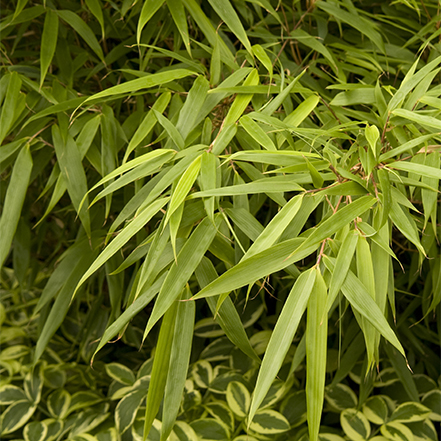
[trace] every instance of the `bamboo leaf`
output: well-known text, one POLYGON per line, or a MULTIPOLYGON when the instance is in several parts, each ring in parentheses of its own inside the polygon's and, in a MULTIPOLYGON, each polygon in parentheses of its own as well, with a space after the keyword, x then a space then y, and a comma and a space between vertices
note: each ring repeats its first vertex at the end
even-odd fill
POLYGON ((267 347, 258 376, 250 408, 248 420, 248 427, 249 427, 259 407, 266 395, 272 383, 276 377, 291 344, 295 333, 308 303, 310 295, 313 289, 317 273, 315 269, 311 269, 302 273, 297 280, 291 290, 279 317, 267 347))
POLYGON ((165 0, 146 0, 143 5, 137 26, 137 30, 136 39, 139 45, 141 38, 141 33, 144 27, 157 11, 163 4, 165 0))
POLYGON ((2 215, 0 219, 0 235, 1 239, 0 246, 0 268, 2 268, 9 253, 12 242, 17 228, 30 179, 33 163, 29 145, 25 145, 21 150, 14 165, 12 173, 5 197, 3 206, 2 215))
POLYGON ((318 267, 310 270, 316 272, 315 282, 313 286, 308 300, 306 334, 306 384, 307 412, 309 435, 310 441, 317 441, 319 432, 323 406, 326 371, 327 345, 327 331, 328 327, 327 312, 327 287, 318 267))
POLYGON ((40 88, 42 87, 48 68, 50 65, 54 56, 57 43, 58 35, 58 26, 59 22, 57 13, 53 10, 48 8, 46 13, 43 30, 41 42, 40 57, 40 88))
POLYGON ((2 108, 0 119, 0 145, 5 138, 8 134, 17 116, 16 112, 18 104, 22 82, 19 76, 15 71, 9 75, 9 81, 5 99, 3 103, 2 108))
POLYGON ((78 15, 73 12, 69 10, 56 10, 59 17, 71 26, 84 40, 95 53, 102 62, 105 62, 103 53, 101 47, 98 42, 93 32, 90 28, 78 15))
POLYGON ((236 13, 229 0, 208 0, 211 5, 221 19, 225 22, 228 27, 242 43, 250 54, 253 55, 253 51, 252 49, 246 33, 239 18, 236 13))

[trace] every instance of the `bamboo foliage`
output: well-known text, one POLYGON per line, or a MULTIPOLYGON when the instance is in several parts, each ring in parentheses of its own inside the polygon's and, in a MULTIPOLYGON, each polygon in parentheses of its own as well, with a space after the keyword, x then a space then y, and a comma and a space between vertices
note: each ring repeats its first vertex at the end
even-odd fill
MULTIPOLYGON (((423 29, 413 16, 404 25, 390 22, 393 9, 420 9, 416 2, 397 2, 372 5, 372 14, 362 9, 361 2, 317 1, 304 10, 301 2, 191 0, 116 2, 88 1, 67 6, 55 1, 8 4, 1 21, 3 66, 0 84, 0 161, 3 179, 0 258, 3 271, 20 271, 19 245, 23 225, 42 237, 65 215, 70 219, 60 248, 44 254, 46 266, 58 265, 45 282, 35 310, 41 329, 33 360, 37 363, 68 313, 69 307, 107 286, 109 321, 94 348, 94 360, 113 338, 122 338, 133 320, 149 308, 141 341, 158 336, 146 401, 144 439, 148 438, 163 400, 161 441, 168 439, 176 420, 190 362, 196 313, 206 302, 222 333, 254 363, 258 377, 245 407, 240 408, 241 384, 230 383, 227 393, 251 434, 268 417, 284 427, 286 421, 260 407, 285 361, 294 338, 305 337, 307 415, 310 441, 318 441, 325 389, 328 321, 336 314, 352 314, 365 340, 365 379, 381 364, 383 345, 406 366, 406 355, 397 333, 394 270, 400 259, 395 243, 414 252, 413 272, 423 271, 430 284, 425 290, 421 319, 438 308, 441 298, 439 267, 439 196, 441 127, 440 70, 441 58, 435 22, 428 19, 423 29), (252 312, 254 298, 264 299, 272 284, 289 292, 276 316, 266 352, 257 354, 237 306, 242 300, 252 312), (38 29, 33 41, 25 39, 26 29, 38 29), (422 29, 412 39, 406 26, 422 29), (417 58, 408 50, 422 45, 417 58)), ((33 286, 37 269, 28 267, 20 283, 33 286)), ((436 1, 425 1, 429 14, 436 14, 436 1)), ((284 381, 294 381, 295 367, 284 381)))

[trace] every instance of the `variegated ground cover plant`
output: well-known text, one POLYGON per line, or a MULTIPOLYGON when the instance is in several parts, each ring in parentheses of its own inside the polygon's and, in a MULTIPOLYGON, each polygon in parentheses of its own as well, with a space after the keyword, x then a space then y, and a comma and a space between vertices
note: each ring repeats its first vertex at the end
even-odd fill
POLYGON ((228 0, 18 1, 5 2, 1 18, 0 151, 2 216, 0 222, 1 302, 6 328, 1 359, 1 436, 28 440, 85 439, 161 439, 304 439, 397 440, 436 439, 435 422, 440 420, 440 327, 441 276, 439 202, 441 117, 441 20, 439 3, 433 0, 397 2, 228 0), (50 379, 64 371, 73 373, 61 381, 50 379), (100 401, 86 401, 91 388, 100 401), (125 347, 145 347, 138 355, 125 347))

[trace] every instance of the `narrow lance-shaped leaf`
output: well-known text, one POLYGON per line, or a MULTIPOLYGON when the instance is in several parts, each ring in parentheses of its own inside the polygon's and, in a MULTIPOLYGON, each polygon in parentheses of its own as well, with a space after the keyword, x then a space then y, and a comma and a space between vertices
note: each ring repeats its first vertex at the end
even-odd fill
POLYGON ((334 302, 343 284, 350 267, 351 262, 354 255, 359 236, 356 231, 352 230, 346 236, 341 246, 336 259, 334 271, 333 270, 329 288, 329 292, 327 309, 329 310, 334 302))
POLYGON ((87 6, 99 23, 101 28, 102 34, 102 38, 104 39, 105 38, 105 34, 104 21, 102 9, 103 7, 100 1, 101 0, 85 0, 87 6))
POLYGON ((145 330, 143 339, 145 339, 148 334, 153 327, 174 302, 197 267, 212 241, 222 220, 220 216, 215 217, 215 225, 206 217, 196 228, 184 245, 178 255, 176 261, 171 268, 159 294, 145 330))
POLYGON ((33 163, 29 145, 25 145, 21 150, 14 165, 11 177, 9 183, 4 202, 2 215, 0 219, 0 268, 2 267, 9 253, 13 238, 16 231, 23 205, 28 187, 32 169, 33 163))
POLYGON ((306 332, 306 389, 309 438, 312 441, 317 441, 319 432, 323 406, 326 371, 327 345, 327 332, 328 324, 326 303, 327 305, 327 287, 319 269, 315 268, 311 270, 317 273, 314 285, 308 301, 306 332))
POLYGON ((305 310, 316 279, 316 269, 311 269, 302 273, 296 281, 290 292, 277 321, 266 350, 258 376, 249 413, 248 426, 251 424, 254 416, 267 393, 272 383, 276 377, 291 344, 295 333, 305 310))
POLYGON ((167 6, 173 18, 173 20, 178 30, 181 35, 185 48, 191 57, 191 51, 187 20, 186 13, 181 0, 167 0, 167 6))
POLYGON ((68 135, 66 141, 58 126, 54 125, 52 128, 52 134, 55 150, 60 167, 60 170, 66 185, 69 195, 87 234, 91 236, 90 217, 87 208, 87 181, 84 169, 82 163, 82 159, 77 146, 72 137, 68 135), (85 197, 86 205, 80 204, 85 197))
POLYGON ((164 315, 162 322, 155 353, 147 398, 144 426, 144 441, 146 440, 150 431, 153 422, 159 409, 165 390, 170 363, 170 357, 171 353, 178 306, 178 302, 176 300, 164 315))
POLYGON ((242 23, 233 7, 232 6, 229 0, 208 0, 211 5, 221 19, 225 22, 228 27, 242 43, 250 54, 253 55, 253 51, 245 30, 243 27, 242 23))
MULTIPOLYGON (((367 291, 363 284, 359 280, 350 269, 341 290, 343 294, 347 299, 353 308, 363 316, 368 319, 381 334, 394 346, 398 349, 400 353, 404 355, 404 351, 397 337, 391 328, 383 314, 378 306, 367 291)), ((323 260, 328 269, 332 272, 335 266, 335 259, 325 256, 323 260)))
POLYGON ((52 61, 55 52, 58 36, 58 26, 59 22, 57 13, 53 9, 48 8, 47 10, 43 28, 41 43, 40 56, 40 87, 42 87, 48 68, 52 61))
POLYGON ((9 76, 9 82, 7 90, 5 99, 2 105, 2 109, 0 119, 0 144, 2 143, 11 128, 16 117, 16 111, 17 105, 19 98, 22 82, 17 72, 12 72, 9 76))
POLYGON ((137 26, 137 42, 140 43, 140 39, 142 31, 145 26, 157 11, 163 4, 165 0, 146 0, 143 5, 137 26))
POLYGON ((95 53, 102 62, 104 62, 104 56, 101 47, 98 42, 93 32, 90 28, 78 15, 73 12, 69 10, 57 10, 57 13, 61 19, 62 19, 67 23, 79 34, 95 53))
MULTIPOLYGON (((163 415, 161 431, 161 441, 165 441, 170 434, 179 411, 180 407, 189 365, 193 336, 195 313, 195 302, 182 302, 178 302, 175 328, 171 347, 170 362, 164 397, 164 408, 168 410, 163 415)), ((187 285, 186 294, 183 299, 187 299, 192 295, 187 285)))
POLYGON ((181 177, 176 185, 172 195, 169 207, 167 211, 165 225, 169 220, 173 214, 181 205, 184 201, 196 180, 200 170, 201 164, 201 154, 190 164, 188 168, 181 177))

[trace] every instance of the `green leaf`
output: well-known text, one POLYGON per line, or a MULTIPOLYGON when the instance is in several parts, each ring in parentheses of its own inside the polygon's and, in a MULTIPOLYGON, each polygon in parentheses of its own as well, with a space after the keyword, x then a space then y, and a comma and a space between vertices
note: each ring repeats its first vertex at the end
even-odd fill
POLYGON ((368 142, 375 157, 377 156, 377 142, 380 136, 379 130, 378 130, 377 126, 373 125, 371 126, 367 125, 365 129, 365 135, 368 142))
POLYGON ((50 394, 47 400, 47 406, 50 413, 54 418, 58 418, 63 419, 67 416, 70 406, 71 402, 71 396, 68 391, 60 388, 50 394))
POLYGON ((325 391, 325 397, 327 402, 334 408, 342 412, 344 409, 353 408, 357 407, 358 401, 357 395, 353 391, 350 387, 342 383, 339 383, 334 386, 327 387, 325 391))
POLYGON ((26 145, 21 150, 14 165, 4 201, 3 206, 3 212, 0 221, 0 237, 2 238, 0 244, 0 268, 3 266, 9 253, 12 242, 19 220, 29 183, 33 164, 32 157, 30 151, 30 146, 26 145))
MULTIPOLYGON (((168 411, 163 415, 161 433, 161 441, 165 441, 170 434, 179 412, 190 360, 195 316, 195 303, 180 301, 177 308, 176 322, 170 356, 170 363, 164 397, 164 407, 168 411)), ((192 294, 187 287, 188 294, 182 300, 188 299, 192 294)))
POLYGON ((57 43, 58 35, 58 26, 59 22, 57 13, 52 9, 48 8, 46 13, 43 30, 41 41, 40 58, 40 87, 42 87, 48 68, 50 65, 54 56, 57 43))
POLYGON ((158 411, 164 395, 171 360, 170 359, 173 341, 177 313, 178 303, 175 301, 164 314, 157 342, 153 364, 149 388, 147 396, 144 425, 144 439, 146 440, 158 411))
POLYGON ((253 396, 248 420, 250 425, 260 405, 264 399, 272 383, 276 377, 284 360, 293 339, 295 333, 305 310, 316 279, 316 271, 312 269, 302 273, 299 277, 291 290, 279 317, 266 350, 258 376, 253 396))
POLYGON ((228 27, 242 43, 250 54, 253 55, 253 51, 245 30, 242 25, 241 21, 237 15, 229 0, 208 0, 211 5, 216 12, 219 16, 225 23, 228 27))
POLYGON ((87 180, 85 171, 82 165, 82 159, 76 143, 72 137, 68 135, 66 140, 64 135, 56 124, 52 128, 52 134, 55 150, 62 175, 68 192, 74 206, 80 218, 85 230, 89 237, 91 236, 90 216, 87 210, 88 199, 87 194, 87 180), (84 196, 87 205, 80 206, 84 196))
POLYGON ((183 150, 185 146, 185 143, 183 138, 179 132, 173 124, 165 117, 159 112, 154 109, 152 109, 159 124, 164 128, 167 133, 169 137, 174 143, 177 146, 178 150, 183 150))
POLYGON ((104 57, 101 46, 99 44, 93 32, 90 28, 78 15, 71 11, 67 10, 56 10, 59 17, 71 26, 84 40, 95 53, 102 62, 105 62, 104 57))
POLYGON ((317 441, 320 427, 321 415, 322 417, 326 371, 327 343, 327 332, 328 326, 326 302, 327 304, 327 287, 319 269, 314 267, 311 271, 316 273, 315 281, 309 296, 307 308, 306 343, 306 385, 307 411, 309 439, 313 441, 317 441))
POLYGON ((138 21, 137 28, 136 39, 139 45, 141 38, 141 34, 144 27, 157 11, 163 4, 165 0, 146 0, 143 5, 140 16, 138 21))
POLYGON ((146 327, 144 334, 144 340, 154 325, 169 308, 174 302, 197 267, 212 241, 221 222, 221 217, 216 217, 214 225, 207 217, 200 223, 186 242, 179 253, 175 262, 171 268, 163 284, 146 327))
POLYGON ((441 179, 441 169, 433 167, 412 162, 397 161, 392 163, 388 164, 388 166, 396 169, 413 173, 430 178, 441 179))
POLYGON ((0 119, 0 144, 2 143, 12 127, 15 120, 18 117, 17 112, 18 104, 20 96, 20 91, 22 82, 19 76, 15 71, 9 75, 9 81, 5 99, 2 105, 2 109, 0 119))
POLYGON ((105 37, 105 33, 104 22, 103 13, 102 11, 103 7, 100 1, 101 0, 85 0, 87 6, 99 23, 101 28, 103 40, 105 37))
POLYGON ((191 56, 190 42, 188 29, 187 18, 186 13, 181 0, 167 0, 167 6, 173 18, 175 24, 178 29, 184 43, 186 49, 190 56, 191 56))
POLYGON ((247 133, 261 145, 266 149, 274 151, 276 148, 272 140, 262 128, 256 122, 246 115, 241 117, 240 122, 241 126, 245 129, 247 133))
MULTIPOLYGON (((341 290, 353 308, 369 321, 391 344, 397 348, 400 353, 404 356, 404 351, 394 332, 393 332, 383 314, 364 286, 350 269, 341 290)), ((335 260, 324 255, 324 263, 331 272, 334 270, 335 260)))
POLYGON ((192 75, 194 75, 194 72, 186 69, 174 69, 176 70, 167 71, 153 74, 123 83, 109 88, 101 92, 95 94, 87 98, 83 103, 83 105, 93 100, 101 100, 105 98, 121 94, 131 94, 140 90, 150 88, 192 75))

